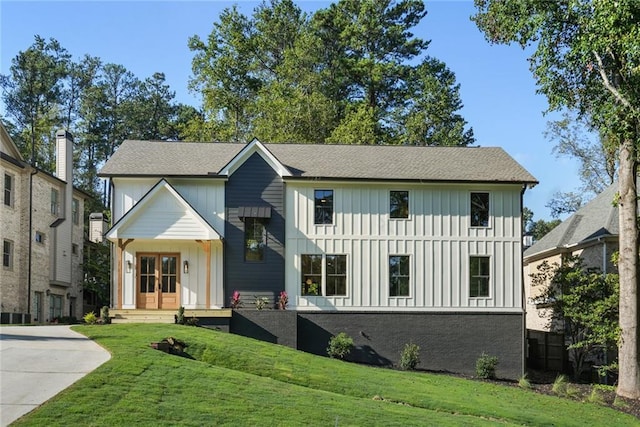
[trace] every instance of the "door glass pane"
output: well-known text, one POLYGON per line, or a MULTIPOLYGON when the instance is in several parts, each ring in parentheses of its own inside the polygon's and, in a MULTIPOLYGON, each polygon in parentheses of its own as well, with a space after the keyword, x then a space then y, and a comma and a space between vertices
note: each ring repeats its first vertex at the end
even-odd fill
POLYGON ((162 290, 163 293, 176 293, 177 273, 177 257, 173 256, 162 256, 162 274, 161 278, 162 290))
POLYGON ((140 258, 140 293, 151 293, 155 292, 155 262, 156 258, 151 256, 144 256, 140 258))

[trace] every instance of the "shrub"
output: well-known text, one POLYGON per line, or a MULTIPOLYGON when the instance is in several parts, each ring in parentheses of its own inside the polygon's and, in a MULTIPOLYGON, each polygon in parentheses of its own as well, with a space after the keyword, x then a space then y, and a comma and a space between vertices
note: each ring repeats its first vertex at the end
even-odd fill
POLYGON ((256 295, 255 300, 256 310, 262 310, 268 306, 269 302, 269 298, 267 297, 257 297, 256 295))
POLYGON ((98 320, 94 312, 87 312, 83 317, 84 322, 91 325, 96 324, 98 320))
POLYGON ((344 359, 351 351, 354 346, 353 340, 350 336, 343 332, 342 332, 337 335, 332 337, 329 342, 329 345, 326 350, 329 356, 332 358, 344 359))
POLYGON ((483 379, 495 379, 496 375, 495 376, 496 367, 498 364, 498 358, 495 356, 491 356, 483 352, 477 360, 475 372, 477 377, 483 379))
POLYGON ((235 290, 232 295, 230 304, 232 309, 236 309, 240 307, 242 303, 241 300, 240 292, 236 290, 235 290))
POLYGON ((110 324, 111 322, 110 316, 109 313, 109 307, 107 306, 103 306, 100 313, 101 321, 102 324, 110 324))
POLYGON ((524 375, 520 377, 518 381, 518 385, 520 388, 527 389, 532 389, 531 384, 528 378, 526 372, 524 375))
POLYGON ((184 311, 184 307, 182 306, 180 306, 178 310, 177 314, 175 318, 175 323, 184 325, 185 324, 184 311))
POLYGON ((279 309, 284 310, 285 310, 288 303, 288 296, 286 292, 287 291, 281 291, 279 295, 278 301, 278 305, 279 309))
POLYGON ((414 370, 416 366, 420 363, 419 354, 420 347, 418 345, 411 343, 407 343, 401 353, 400 364, 401 369, 406 370, 414 370))
POLYGON ((553 385, 552 386, 552 392, 557 395, 560 396, 565 396, 567 393, 568 383, 565 375, 558 375, 554 381, 553 385))

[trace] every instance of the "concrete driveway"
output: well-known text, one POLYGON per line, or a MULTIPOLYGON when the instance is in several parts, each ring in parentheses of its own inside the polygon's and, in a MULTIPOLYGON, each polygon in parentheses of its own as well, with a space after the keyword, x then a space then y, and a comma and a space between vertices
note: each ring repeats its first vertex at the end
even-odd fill
POLYGON ((0 425, 4 427, 37 407, 111 358, 110 354, 96 343, 73 331, 67 325, 51 326, 0 326, 0 425))

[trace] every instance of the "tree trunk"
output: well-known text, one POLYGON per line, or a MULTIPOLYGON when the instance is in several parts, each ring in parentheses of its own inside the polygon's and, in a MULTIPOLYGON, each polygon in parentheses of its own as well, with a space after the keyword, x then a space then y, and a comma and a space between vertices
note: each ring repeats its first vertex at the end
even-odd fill
POLYGON ((640 368, 639 349, 640 345, 638 308, 639 308, 638 291, 639 243, 637 186, 637 149, 633 140, 627 139, 620 145, 619 182, 619 257, 620 303, 619 312, 621 332, 621 338, 619 348, 619 376, 617 394, 624 397, 636 399, 640 398, 640 368))

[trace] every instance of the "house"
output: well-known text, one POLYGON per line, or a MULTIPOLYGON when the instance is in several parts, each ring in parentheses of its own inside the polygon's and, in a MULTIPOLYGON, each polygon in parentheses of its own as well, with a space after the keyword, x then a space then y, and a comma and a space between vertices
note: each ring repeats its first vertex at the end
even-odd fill
POLYGON ((397 361, 404 345, 412 341, 422 347, 423 368, 471 373, 482 350, 499 356, 501 375, 515 378, 522 374, 524 365, 524 315, 522 281, 522 195, 537 180, 500 148, 267 144, 254 140, 248 144, 125 141, 100 172, 112 185, 112 226, 106 235, 114 246, 112 304, 116 310, 171 310, 183 306, 200 318, 229 306, 234 290, 240 293, 244 309, 230 312, 229 331, 289 345, 308 352, 324 354, 329 337, 343 331, 353 337, 357 347, 353 360, 385 365, 397 361), (286 291, 289 301, 287 311, 249 309, 257 298, 266 298, 273 308, 281 291, 286 291))
MULTIPOLYGON (((605 273, 617 273, 617 269, 611 260, 612 256, 618 249, 618 210, 614 203, 617 187, 617 183, 610 186, 600 194, 569 217, 538 241, 524 251, 523 261, 526 305, 526 322, 529 353, 529 365, 534 368, 565 372, 569 370, 569 361, 576 361, 575 351, 567 352, 566 348, 571 342, 569 337, 565 335, 565 326, 562 316, 554 315, 552 306, 545 295, 550 283, 536 283, 532 278, 532 274, 538 273, 539 267, 546 263, 550 266, 563 264, 568 258, 579 257, 585 268, 596 268, 605 273)), ((600 364, 604 363, 604 355, 600 355, 601 359, 591 357, 591 363, 600 364)))
POLYGON ((0 237, 3 249, 2 267, 0 278, 1 323, 43 323, 56 321, 64 317, 81 318, 83 314, 82 297, 82 266, 84 241, 83 218, 84 206, 87 195, 72 187, 72 137, 67 131, 59 131, 56 135, 57 151, 56 174, 52 175, 26 163, 4 127, 0 125, 1 154, 0 165, 3 193, 0 211, 0 237))
POLYGON ((538 267, 544 263, 561 265, 565 258, 577 256, 581 258, 586 268, 596 268, 605 273, 617 272, 617 268, 611 263, 611 257, 618 249, 618 209, 613 203, 617 190, 617 184, 612 184, 595 198, 581 208, 531 246, 525 250, 523 259, 526 303, 526 311, 527 329, 546 332, 563 332, 563 325, 553 323, 549 306, 541 297, 547 287, 534 284, 530 275, 538 272, 538 267))

